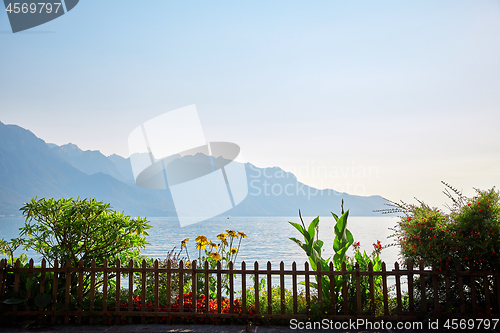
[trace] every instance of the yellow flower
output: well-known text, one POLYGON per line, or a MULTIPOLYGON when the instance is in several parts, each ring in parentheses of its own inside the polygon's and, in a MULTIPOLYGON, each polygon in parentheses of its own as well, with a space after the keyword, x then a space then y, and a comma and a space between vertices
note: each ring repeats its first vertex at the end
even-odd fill
POLYGON ((221 257, 219 253, 213 252, 209 254, 209 257, 217 261, 221 260, 221 257))
POLYGON ((187 261, 185 265, 185 268, 191 268, 191 262, 187 261))
POLYGON ((189 241, 189 238, 184 239, 181 243, 181 249, 187 246, 186 245, 187 241, 189 241))
POLYGON ((232 247, 230 250, 231 254, 235 254, 238 253, 238 249, 236 247, 232 247))
POLYGON ((238 236, 241 238, 246 238, 247 236, 245 233, 241 232, 237 232, 238 236))
POLYGON ((229 236, 230 237, 235 238, 236 236, 236 232, 232 230, 226 230, 226 231, 229 236))
POLYGON ((221 240, 225 240, 226 238, 226 234, 222 233, 218 235, 217 234, 217 238, 221 240))
POLYGON ((205 236, 198 236, 195 240, 198 242, 207 242, 207 237, 205 236))
POLYGON ((218 244, 215 243, 210 240, 208 244, 213 248, 217 249, 219 247, 218 244))
POLYGON ((205 250, 208 243, 204 241, 200 241, 196 243, 196 249, 201 250, 205 250))
POLYGON ((228 242, 227 242, 226 238, 225 238, 221 240, 225 245, 226 246, 228 246, 228 242))

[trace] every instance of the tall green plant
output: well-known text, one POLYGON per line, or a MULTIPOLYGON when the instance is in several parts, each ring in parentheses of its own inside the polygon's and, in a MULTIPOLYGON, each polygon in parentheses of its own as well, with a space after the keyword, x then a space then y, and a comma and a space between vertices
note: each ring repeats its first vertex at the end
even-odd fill
MULTIPOLYGON (((299 215, 302 225, 297 223, 289 222, 292 225, 305 237, 303 242, 293 237, 289 238, 306 252, 312 269, 317 270, 319 264, 322 271, 329 270, 329 263, 332 262, 336 270, 342 270, 344 263, 347 270, 353 269, 355 264, 359 264, 361 269, 366 270, 371 262, 373 270, 381 270, 381 261, 378 254, 382 248, 379 241, 377 244, 378 252, 374 252, 373 259, 366 255, 366 253, 361 254, 358 248, 355 248, 355 253, 354 260, 350 262, 346 254, 348 250, 354 242, 353 234, 347 229, 347 225, 349 210, 345 211, 344 210, 342 201, 340 218, 337 214, 330 212, 335 220, 333 248, 334 252, 332 257, 323 258, 321 253, 324 242, 319 239, 319 215, 306 227, 299 209, 299 215)), ((334 283, 334 292, 340 304, 342 299, 340 292, 344 282, 347 282, 349 290, 354 289, 354 283, 349 275, 333 275, 334 283)), ((316 277, 316 283, 311 283, 312 287, 317 289, 321 287, 326 299, 330 300, 330 277, 326 276, 316 277)), ((369 286, 362 284, 361 295, 368 295, 369 286)), ((377 279, 375 287, 377 287, 379 281, 377 279)), ((354 297, 352 292, 349 297, 354 297)))

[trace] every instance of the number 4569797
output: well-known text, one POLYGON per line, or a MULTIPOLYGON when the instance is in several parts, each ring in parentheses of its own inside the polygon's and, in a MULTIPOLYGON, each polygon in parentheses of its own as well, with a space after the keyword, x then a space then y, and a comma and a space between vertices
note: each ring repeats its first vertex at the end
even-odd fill
POLYGON ((9 13, 16 13, 14 14, 21 13, 51 13, 53 12, 57 13, 62 3, 40 3, 10 3, 5 10, 9 13))

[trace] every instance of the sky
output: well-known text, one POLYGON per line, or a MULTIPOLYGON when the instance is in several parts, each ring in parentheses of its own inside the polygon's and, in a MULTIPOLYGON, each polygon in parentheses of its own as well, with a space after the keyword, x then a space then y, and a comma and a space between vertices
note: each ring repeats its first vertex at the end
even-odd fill
POLYGON ((84 150, 99 150, 106 155, 117 154, 128 158, 128 136, 141 123, 169 111, 195 103, 207 141, 229 141, 239 145, 244 159, 259 167, 278 166, 297 175, 299 180, 309 185, 360 195, 381 195, 389 200, 416 203, 414 197, 439 207, 446 202, 441 181, 446 181, 469 196, 474 194, 473 188, 487 189, 500 185, 500 2, 491 0, 391 1, 151 1, 85 0, 60 18, 26 31, 12 34, 6 12, 0 12, 0 121, 29 129, 44 141, 59 144, 74 143, 84 150))

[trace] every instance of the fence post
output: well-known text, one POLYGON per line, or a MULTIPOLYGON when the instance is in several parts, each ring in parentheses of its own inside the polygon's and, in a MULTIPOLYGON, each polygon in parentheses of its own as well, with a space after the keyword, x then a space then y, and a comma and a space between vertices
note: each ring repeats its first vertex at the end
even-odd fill
MULTIPOLYGON (((205 276, 205 307, 204 311, 205 313, 209 313, 210 312, 209 301, 211 296, 210 294, 209 283, 210 285, 209 267, 208 261, 206 260, 204 264, 205 276)), ((205 323, 208 324, 208 320, 206 320, 205 323)))
POLYGON ((193 318, 196 318, 197 312, 197 302, 198 298, 197 291, 197 260, 194 260, 191 265, 192 269, 192 304, 193 318))
MULTIPOLYGON (((52 309, 51 324, 55 326, 56 320, 56 314, 57 298, 58 284, 59 264, 58 260, 55 260, 53 267, 54 267, 54 272, 52 286, 52 309)), ((43 260, 42 262, 42 267, 43 265, 43 260)))
POLYGON ((368 266, 369 278, 370 297, 371 301, 372 315, 375 315, 376 313, 376 306, 374 290, 374 278, 373 265, 371 261, 368 266))
POLYGON ((488 279, 488 273, 486 269, 486 265, 484 265, 483 268, 483 274, 484 290, 486 306, 486 312, 487 314, 491 314, 491 308, 490 291, 488 279))
MULTIPOLYGON (((142 262, 141 281, 141 285, 142 289, 141 296, 141 311, 143 314, 145 313, 147 309, 146 296, 146 284, 147 278, 146 271, 147 263, 145 259, 144 258, 142 262)), ((145 324, 146 323, 146 319, 145 315, 142 315, 141 318, 141 324, 145 324)))
POLYGON ((360 280, 361 280, 359 263, 356 263, 355 266, 356 285, 356 289, 357 309, 357 313, 358 315, 362 315, 362 309, 363 303, 362 305, 361 291, 360 280))
POLYGON ((335 288, 335 276, 333 275, 332 274, 334 270, 334 266, 332 261, 331 263, 330 261, 329 268, 330 276, 329 274, 330 285, 329 287, 330 291, 331 311, 333 315, 337 315, 336 306, 337 300, 335 288))
POLYGON ((388 296, 387 279, 387 275, 386 266, 385 262, 382 262, 382 268, 381 266, 382 272, 383 294, 384 311, 384 315, 389 315, 388 302, 388 296))
POLYGON ((103 295, 103 300, 104 322, 108 324, 110 324, 110 322, 106 320, 106 313, 108 310, 107 304, 108 292, 108 263, 107 259, 103 259, 103 285, 102 289, 103 295))
POLYGON ((246 264, 244 260, 241 264, 242 274, 242 313, 245 314, 246 314, 247 310, 247 306, 246 282, 246 272, 245 274, 246 268, 246 264))
POLYGON ((414 285, 413 287, 414 281, 413 263, 409 258, 406 262, 408 273, 407 277, 408 281, 408 285, 409 305, 409 313, 412 314, 414 313, 414 289, 413 291, 414 285))
POLYGON ((426 314, 427 312, 427 305, 426 286, 425 282, 426 276, 423 263, 422 260, 419 264, 420 276, 419 274, 420 279, 421 299, 421 306, 422 316, 426 314))
MULTIPOLYGON (((69 300, 70 302, 71 284, 71 279, 72 279, 71 275, 70 266, 71 264, 69 260, 66 260, 65 275, 66 280, 65 299, 65 307, 66 311, 70 311, 70 305, 69 300)), ((64 323, 66 326, 69 322, 69 315, 66 314, 64 317, 64 323)))
MULTIPOLYGON (((167 312, 171 312, 172 311, 171 306, 171 266, 172 261, 169 258, 167 261, 167 278, 166 299, 167 305, 166 303, 167 308, 167 312)), ((170 316, 167 316, 167 324, 170 324, 170 316)))
POLYGON ((296 263, 295 260, 292 264, 292 281, 293 305, 293 314, 297 314, 298 313, 297 298, 297 292, 298 294, 297 287, 297 274, 296 263))
POLYGON ((6 270, 7 260, 5 259, 0 259, 0 299, 3 299, 5 294, 6 282, 6 270))
POLYGON ((322 304, 323 298, 322 291, 323 293, 322 286, 323 286, 322 281, 322 277, 321 269, 322 267, 320 262, 318 262, 316 263, 317 267, 317 277, 316 282, 317 280, 318 294, 318 301, 321 305, 322 304))
POLYGON ((309 275, 309 263, 306 261, 304 264, 305 271, 304 275, 305 281, 306 302, 307 314, 309 315, 311 310, 310 305, 310 294, 309 275))
MULTIPOLYGON (((33 259, 31 259, 29 260, 28 269, 28 279, 32 279, 33 275, 33 263, 34 265, 33 259)), ((31 292, 28 287, 27 289, 26 298, 29 299, 31 298, 31 292)), ((25 311, 29 314, 30 310, 30 306, 28 305, 26 305, 25 311)))
POLYGON ((445 283, 446 301, 446 311, 447 313, 451 313, 452 311, 451 304, 450 285, 450 273, 449 266, 446 267, 445 276, 445 283))
POLYGON ((397 262, 395 262, 395 272, 396 290, 397 304, 398 310, 397 308, 397 313, 399 316, 402 315, 402 301, 401 297, 402 297, 401 291, 400 276, 399 263, 397 262))
POLYGON ((179 302, 178 300, 179 306, 179 313, 183 313, 184 311, 184 289, 183 291, 184 284, 184 263, 182 259, 179 263, 178 271, 179 273, 179 284, 178 288, 179 292, 179 302))
POLYGON ((472 310, 474 315, 477 315, 478 311, 477 302, 476 290, 475 281, 476 281, 475 276, 475 267, 470 267, 470 284, 471 292, 472 310))
MULTIPOLYGON (((132 259, 129 260, 128 271, 129 275, 128 292, 128 312, 132 312, 134 303, 133 290, 134 283, 133 282, 133 277, 134 273, 133 269, 134 267, 134 263, 132 259)), ((129 323, 132 323, 132 319, 133 318, 129 317, 129 323)))
POLYGON ((217 313, 222 313, 222 281, 221 266, 221 262, 219 261, 217 261, 217 313))
POLYGON ((281 311, 279 312, 283 315, 284 315, 286 311, 285 310, 285 278, 284 267, 284 263, 282 260, 280 263, 280 305, 281 311))
POLYGON ((77 324, 81 325, 82 315, 81 317, 82 312, 83 292, 83 278, 84 272, 83 261, 84 260, 80 259, 78 265, 78 297, 77 314, 78 312, 77 319, 77 324))
MULTIPOLYGON (((121 263, 120 259, 116 259, 116 287, 115 300, 116 298, 115 307, 115 311, 121 311, 121 263)), ((95 279, 96 270, 95 269, 95 260, 93 260, 94 263, 93 266, 91 279, 95 279)), ((115 320, 116 325, 120 324, 121 320, 121 316, 117 313, 115 320)))
POLYGON ((269 260, 267 263, 267 286, 268 310, 268 314, 272 314, 272 284, 271 267, 271 263, 269 260))
POLYGON ((348 315, 349 313, 348 298, 348 293, 347 280, 346 275, 350 276, 352 272, 347 272, 347 268, 346 263, 347 262, 343 261, 341 266, 342 268, 341 275, 342 273, 342 281, 343 281, 342 285, 342 289, 343 305, 342 304, 344 315, 348 315))
POLYGON ((254 277, 255 297, 255 314, 259 314, 260 312, 260 304, 259 298, 260 300, 259 293, 259 280, 258 267, 258 263, 256 260, 254 263, 254 273, 255 279, 254 277))
POLYGON ((437 280, 438 274, 434 264, 432 267, 432 276, 433 288, 434 308, 434 312, 436 313, 440 312, 439 298, 438 291, 438 285, 437 280))
POLYGON ((230 313, 234 313, 234 289, 233 270, 233 262, 230 262, 229 265, 229 285, 230 289, 229 293, 230 301, 230 307, 229 311, 230 313))
MULTIPOLYGON (((21 263, 19 259, 18 259, 13 266, 14 266, 14 293, 17 294, 18 294, 19 290, 20 274, 19 270, 20 266, 21 263)), ((13 306, 13 311, 16 312, 17 310, 17 304, 13 306)))
MULTIPOLYGON (((154 280, 155 278, 154 287, 154 292, 153 290, 154 296, 154 312, 157 313, 159 312, 159 264, 158 259, 154 259, 154 280)), ((154 318, 154 323, 157 324, 159 323, 159 318, 157 314, 154 318)))
MULTIPOLYGON (((46 272, 46 261, 44 258, 42 261, 40 279, 40 293, 43 294, 45 293, 46 272)), ((44 309, 40 309, 39 307, 38 312, 39 310, 38 321, 40 323, 42 323, 43 319, 42 313, 44 312, 44 309)), ((29 261, 32 263, 32 260, 29 261)))

